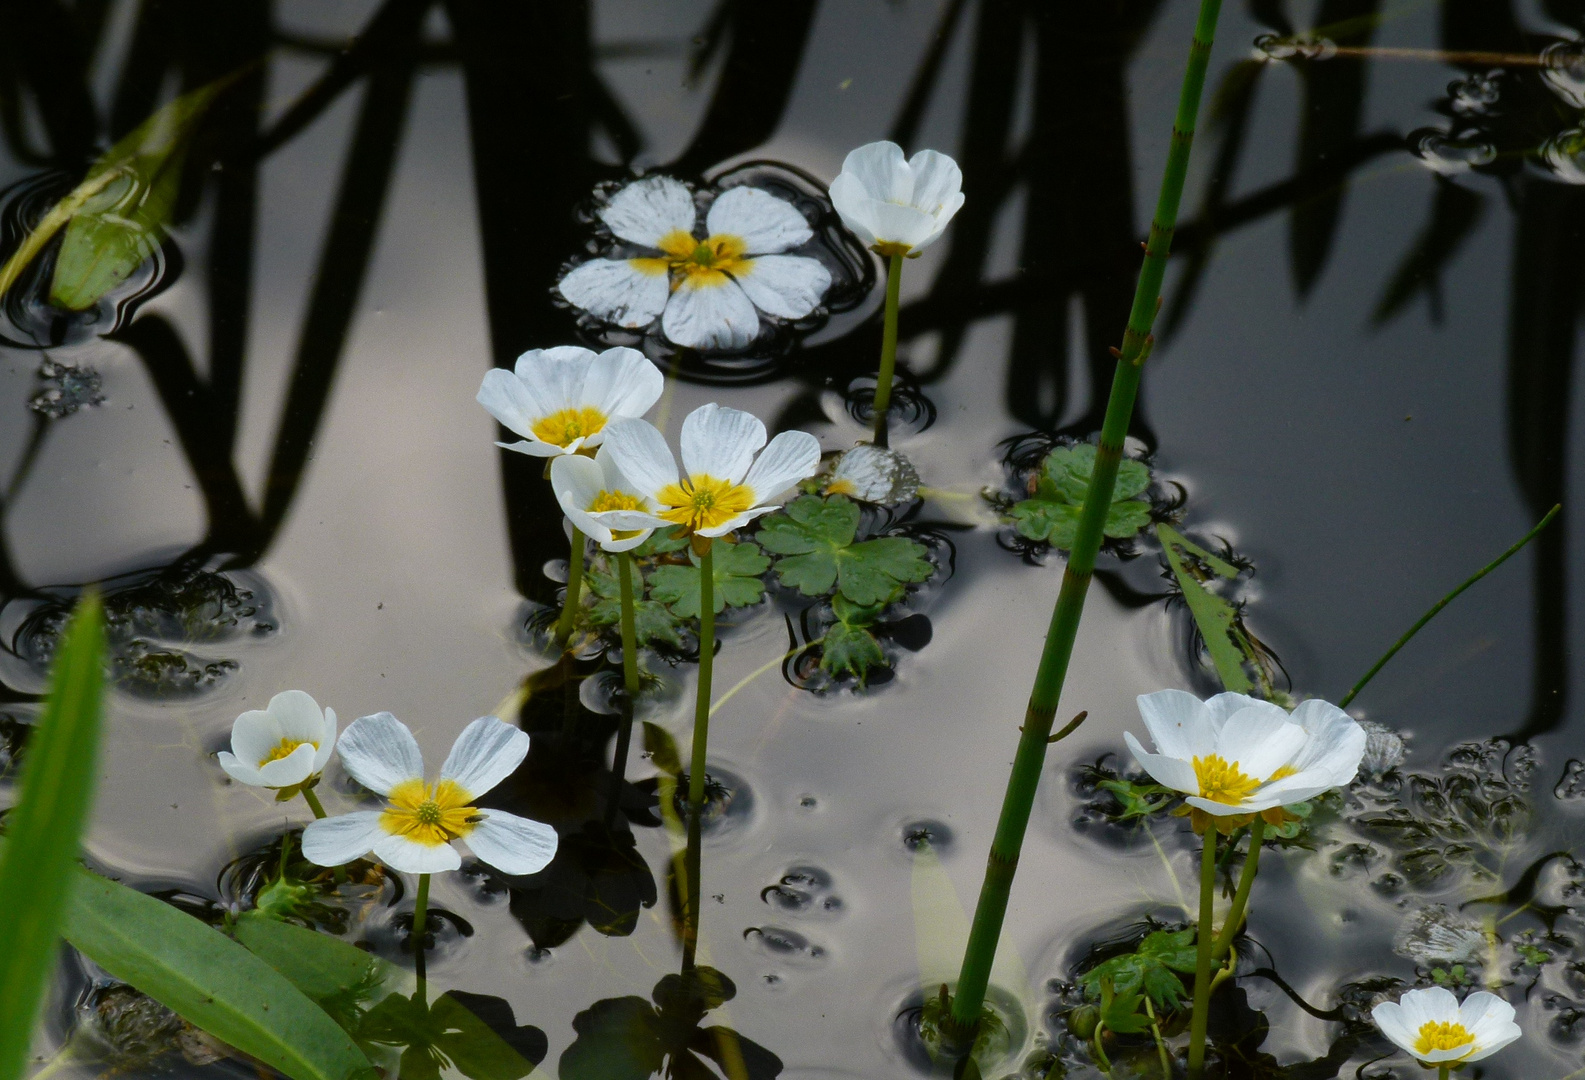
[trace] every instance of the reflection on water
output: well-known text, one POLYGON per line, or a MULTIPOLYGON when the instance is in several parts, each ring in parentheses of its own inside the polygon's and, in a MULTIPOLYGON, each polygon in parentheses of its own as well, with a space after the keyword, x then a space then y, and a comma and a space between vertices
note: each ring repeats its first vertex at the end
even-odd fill
MULTIPOLYGON (((542 874, 512 879, 472 864, 435 888, 429 997, 389 996, 367 1033, 413 1070, 496 1076, 501 1062, 468 1058, 480 1023, 525 1061, 570 1077, 896 1075, 936 1067, 914 1035, 939 980, 927 957, 957 949, 1060 560, 1063 489, 1044 462, 1094 432, 1138 263, 1140 201, 1163 153, 1189 7, 990 0, 888 5, 380 0, 348 5, 37 0, 9 11, 12 49, 0 54, 0 255, 9 254, 108 149, 182 91, 234 78, 194 127, 163 241, 80 311, 54 301, 62 239, 45 248, 0 305, 0 479, 0 785, 10 784, 65 609, 90 580, 106 589, 117 689, 93 860, 208 920, 257 907, 411 965, 411 890, 370 863, 337 880, 293 856, 301 812, 222 783, 208 759, 237 713, 299 684, 349 715, 482 715, 508 694, 532 749, 490 804, 555 826, 560 853, 542 874), (851 145, 881 136, 951 152, 964 166, 965 209, 907 278, 893 440, 902 490, 831 536, 791 527, 749 567, 718 658, 718 712, 693 961, 673 805, 694 645, 684 554, 658 551, 643 568, 644 735, 624 739, 611 568, 596 565, 578 655, 548 666, 520 612, 554 609, 567 542, 538 463, 497 453, 470 397, 484 369, 553 343, 640 343, 671 378, 655 419, 663 429, 709 398, 817 431, 833 453, 864 437, 880 335, 874 266, 833 223, 821 187, 851 145), (583 319, 551 295, 570 260, 592 257, 590 201, 639 169, 772 191, 804 212, 834 286, 808 320, 774 321, 756 348, 716 357, 583 319), (904 540, 925 552, 868 600, 777 567, 812 539, 839 549, 904 540)), ((1290 6, 1257 0, 1228 8, 1171 291, 1129 451, 1152 468, 1103 559, 1064 708, 1092 719, 1049 770, 995 979, 1013 1031, 999 1074, 1096 1076, 1084 974, 1183 924, 1194 853, 1179 819, 1148 815, 1113 757, 1138 691, 1214 684, 1214 657, 1185 609, 1185 573, 1230 607, 1253 681, 1319 695, 1345 687, 1427 603, 1571 493, 1572 376, 1582 293, 1585 14, 1574 5, 1452 0, 1428 9, 1325 0, 1305 26, 1290 6), (1154 535, 1160 522, 1232 574, 1178 546, 1179 574, 1154 535)), ((1564 1076, 1582 1024, 1578 762, 1568 585, 1580 569, 1561 519, 1528 549, 1529 577, 1507 570, 1454 606, 1362 696, 1382 744, 1381 765, 1268 855, 1235 986, 1220 993, 1211 1031, 1231 1077, 1407 1076, 1367 1021, 1374 1000, 1407 985, 1502 986, 1530 1037, 1483 1067, 1490 1078, 1564 1076)), ((80 1026, 103 1050, 69 1069, 198 1072, 241 1067, 148 999, 93 974, 68 978, 51 1037, 80 1026)), ((1158 1074, 1153 1041, 1135 1031, 1105 1043, 1116 1076, 1158 1074)), ((807 500, 870 499, 867 475, 836 464, 807 500)), ((439 749, 454 733, 431 723, 417 737, 439 749)), ((326 798, 354 793, 333 771, 326 798)))

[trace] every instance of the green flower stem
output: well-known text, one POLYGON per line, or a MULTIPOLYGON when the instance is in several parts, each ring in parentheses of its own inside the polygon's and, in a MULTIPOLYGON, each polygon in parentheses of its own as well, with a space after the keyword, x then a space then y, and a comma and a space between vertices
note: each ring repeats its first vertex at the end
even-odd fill
POLYGON ((617 552, 621 613, 620 626, 623 658, 624 700, 612 766, 612 781, 606 815, 607 827, 613 824, 619 807, 621 791, 630 746, 636 701, 640 688, 635 621, 634 591, 632 584, 632 559, 629 551, 617 552))
POLYGON ((1552 521, 1562 509, 1561 504, 1557 504, 1524 536, 1499 556, 1437 602, 1404 634, 1385 653, 1339 702, 1339 707, 1346 707, 1400 649, 1453 600, 1524 547, 1552 521))
POLYGON ((684 933, 684 969, 693 967, 697 944, 701 886, 700 879, 701 865, 700 852, 705 792, 705 779, 715 632, 715 612, 713 590, 713 553, 710 539, 695 537, 694 542, 700 556, 700 596, 699 669, 689 777, 689 814, 686 862, 687 891, 684 933))
POLYGON ((1447 1063, 1441 1063, 1439 1066, 1439 1076, 1438 1080, 1449 1080, 1451 1068, 1447 1063))
POLYGON ((1213 945, 1214 888, 1216 873, 1216 832, 1213 826, 1205 831, 1202 853, 1199 917, 1196 934, 1197 956, 1190 1040, 1188 1052, 1188 1075, 1191 1080, 1199 1080, 1203 1072, 1210 992, 1213 945))
POLYGON ((904 256, 900 254, 891 254, 888 263, 881 360, 873 402, 874 445, 887 446, 887 424, 895 366, 898 332, 898 318, 901 274, 904 256))
POLYGON ((421 984, 425 979, 426 951, 423 944, 426 925, 429 892, 431 875, 426 873, 419 875, 415 905, 411 938, 414 949, 416 974, 421 984))
POLYGON ((1150 1023, 1152 1033, 1158 1052, 1158 1057, 1162 1072, 1162 1080, 1172 1080, 1173 1073, 1170 1055, 1164 1040, 1150 997, 1147 993, 1144 997, 1144 1004, 1150 1023))
POLYGON ((1227 952, 1235 935, 1242 924, 1251 890, 1257 873, 1265 826, 1265 821, 1257 815, 1251 825, 1249 849, 1227 919, 1221 932, 1214 941, 1211 958, 1213 964, 1218 962, 1227 952))
POLYGON ((1049 739, 1110 505, 1144 362, 1153 346, 1151 331, 1160 303, 1160 294, 1189 159, 1190 147, 1222 0, 1201 0, 1156 211, 1115 373, 1089 487, 1046 639, 991 849, 951 1013, 956 1035, 969 1045, 978 1022, 1023 840, 1043 768, 1049 739))
POLYGON ((309 806, 316 819, 324 819, 327 815, 320 801, 311 788, 305 786, 300 789, 300 793, 309 806))
POLYGON ((571 539, 567 588, 563 609, 557 624, 555 639, 558 645, 565 646, 571 636, 580 599, 585 559, 585 536, 574 526, 571 530, 571 539))

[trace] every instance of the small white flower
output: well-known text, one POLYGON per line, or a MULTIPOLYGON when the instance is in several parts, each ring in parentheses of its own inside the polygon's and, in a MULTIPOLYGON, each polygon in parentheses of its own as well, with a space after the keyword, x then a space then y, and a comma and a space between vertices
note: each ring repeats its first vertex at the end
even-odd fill
POLYGON ((328 763, 336 742, 337 721, 333 709, 321 709, 310 695, 300 690, 289 690, 274 695, 264 710, 247 711, 238 716, 233 725, 230 752, 222 751, 218 754, 219 765, 234 779, 247 785, 277 789, 295 787, 320 774, 328 763))
POLYGON ((496 445, 533 456, 556 457, 599 445, 607 424, 618 417, 641 417, 659 398, 664 388, 664 377, 655 365, 633 348, 615 347, 598 354, 575 345, 527 351, 518 358, 513 373, 499 368, 486 372, 476 400, 505 427, 524 437, 524 441, 496 445))
POLYGON ((1275 704, 1237 693, 1223 693, 1203 701, 1181 690, 1165 690, 1137 698, 1140 713, 1158 752, 1148 754, 1131 732, 1124 737, 1135 759, 1159 784, 1188 794, 1187 805, 1216 817, 1256 813, 1303 801, 1353 781, 1366 745, 1366 733, 1354 719, 1332 704, 1315 698, 1301 703, 1291 715, 1275 704))
POLYGON ((613 422, 606 443, 614 463, 644 497, 661 507, 654 514, 633 512, 624 524, 657 527, 680 525, 703 537, 719 537, 779 507, 768 502, 819 469, 820 449, 816 437, 801 431, 782 432, 767 444, 764 424, 751 414, 711 403, 694 410, 682 423, 680 437, 684 473, 679 477, 676 461, 660 432, 642 419, 613 422))
POLYGON ((1397 1003, 1383 1001, 1371 1011, 1377 1025, 1392 1042, 1428 1066, 1481 1060, 1519 1038, 1523 1032, 1514 1020, 1515 1009, 1502 998, 1483 990, 1470 994, 1461 1005, 1453 993, 1441 986, 1407 991, 1397 1003))
POLYGON ((393 869, 423 875, 457 869, 462 860, 452 841, 465 840, 475 857, 513 876, 535 873, 551 862, 557 847, 557 834, 551 826, 501 811, 474 807, 473 801, 508 777, 526 757, 530 740, 525 733, 490 715, 471 722, 457 738, 435 784, 425 783, 421 751, 408 728, 387 711, 354 720, 338 741, 342 766, 359 783, 388 800, 385 810, 353 812, 316 821, 307 826, 301 841, 303 855, 320 866, 340 866, 370 852, 393 869))
POLYGON ((908 459, 894 450, 860 443, 842 455, 824 488, 825 494, 844 494, 859 501, 890 506, 912 501, 918 495, 920 484, 918 473, 908 459))
POLYGON ((952 158, 932 150, 922 150, 906 161, 902 149, 893 142, 884 141, 867 144, 850 152, 829 190, 832 203, 845 225, 872 249, 885 256, 900 254, 913 257, 938 238, 964 202, 961 171, 952 158))
POLYGON ((551 486, 563 511, 579 531, 595 540, 607 551, 620 553, 641 545, 655 530, 644 521, 662 509, 657 503, 638 492, 616 466, 608 446, 602 445, 593 460, 580 455, 557 457, 551 464, 551 486))
POLYGON ((807 242, 814 234, 800 211, 789 202, 758 188, 742 186, 729 189, 715 198, 704 221, 704 239, 696 237, 697 213, 692 194, 680 181, 657 175, 624 186, 598 213, 617 238, 657 253, 624 259, 595 258, 576 267, 560 280, 557 288, 570 303, 607 322, 629 328, 645 328, 659 315, 664 336, 678 345, 700 349, 742 349, 760 334, 760 312, 783 319, 801 319, 813 311, 831 285, 830 272, 815 258, 782 254, 807 242))

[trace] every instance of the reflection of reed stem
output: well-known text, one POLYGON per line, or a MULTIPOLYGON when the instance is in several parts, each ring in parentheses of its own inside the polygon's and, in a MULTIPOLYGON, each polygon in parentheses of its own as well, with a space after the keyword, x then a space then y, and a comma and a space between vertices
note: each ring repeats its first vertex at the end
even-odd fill
POLYGON ((612 766, 612 785, 606 818, 607 827, 613 824, 619 803, 630 744, 636 701, 640 685, 637 652, 634 595, 631 579, 632 559, 629 552, 624 551, 617 554, 621 612, 621 636, 623 659, 624 697, 621 720, 612 766))
POLYGON ((879 372, 873 400, 874 445, 887 446, 888 419, 897 347, 900 280, 904 255, 892 254, 889 258, 884 316, 882 349, 879 372))
POLYGON ((585 557, 585 537, 574 525, 571 530, 571 540, 567 586, 563 609, 556 628, 555 639, 558 645, 565 646, 570 639, 574 626, 574 622, 580 599, 585 557))
POLYGON ((1051 729, 1065 679, 1133 411, 1142 365, 1154 344, 1150 333, 1160 306, 1161 289, 1182 194, 1198 110, 1222 0, 1201 0, 1156 210, 1111 389, 1090 484, 1046 639, 994 838, 950 1018, 962 1045, 970 1045, 979 1020, 1023 840, 1043 768, 1051 729))
POLYGON ((699 663, 695 717, 690 758, 688 843, 686 861, 687 873, 684 921, 684 969, 692 967, 697 944, 700 902, 700 849, 705 793, 705 778, 715 631, 715 609, 713 591, 713 555, 711 539, 694 536, 694 543, 700 555, 700 602, 699 663))
POLYGON ((1197 957, 1190 1039, 1188 1054, 1188 1075, 1191 1080, 1198 1080, 1203 1071, 1211 980, 1213 945, 1214 884, 1216 873, 1217 832, 1213 826, 1204 832, 1202 854, 1199 917, 1196 931, 1197 957))
POLYGON ((1363 46, 1350 47, 1338 46, 1328 56, 1370 59, 1387 59, 1436 62, 1452 65, 1529 66, 1534 67, 1545 66, 1545 62, 1538 54, 1461 50, 1452 51, 1435 49, 1399 47, 1363 46))

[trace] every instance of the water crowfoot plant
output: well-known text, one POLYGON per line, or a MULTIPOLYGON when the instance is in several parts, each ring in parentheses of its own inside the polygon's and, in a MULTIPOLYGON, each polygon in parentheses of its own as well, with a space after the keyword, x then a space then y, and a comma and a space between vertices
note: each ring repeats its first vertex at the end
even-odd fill
POLYGON ((272 697, 265 710, 250 710, 239 715, 233 725, 230 751, 222 751, 217 755, 220 766, 231 778, 246 785, 274 790, 278 801, 286 801, 300 793, 318 820, 327 817, 314 789, 335 748, 338 721, 332 708, 321 709, 312 697, 302 690, 287 690, 272 697))
POLYGON ((1187 169, 1199 105, 1222 0, 1201 0, 1158 201, 1103 421, 1101 437, 1066 569, 1045 641, 974 916, 952 1009, 952 1023, 962 1045, 972 1045, 970 1034, 979 1023, 994 956, 1034 800, 1090 580, 1110 509, 1143 365, 1154 342, 1151 333, 1160 304, 1161 291, 1187 169))
POLYGON ((883 446, 895 367, 902 259, 915 257, 940 236, 964 202, 961 170, 951 158, 932 150, 922 150, 906 161, 902 149, 893 142, 881 141, 856 148, 847 155, 841 171, 830 186, 831 202, 847 227, 888 263, 881 362, 873 405, 875 443, 883 446))
POLYGON ((1413 1056, 1425 1068, 1437 1068, 1439 1080, 1447 1080, 1451 1070, 1487 1057, 1522 1036, 1512 1004, 1484 990, 1470 994, 1461 1005, 1453 992, 1441 987, 1407 991, 1398 1002, 1383 1002, 1375 1006, 1371 1015, 1382 1032, 1401 1049, 1413 1056))

